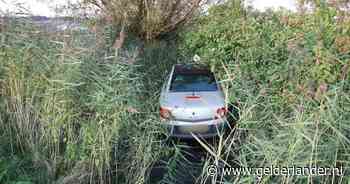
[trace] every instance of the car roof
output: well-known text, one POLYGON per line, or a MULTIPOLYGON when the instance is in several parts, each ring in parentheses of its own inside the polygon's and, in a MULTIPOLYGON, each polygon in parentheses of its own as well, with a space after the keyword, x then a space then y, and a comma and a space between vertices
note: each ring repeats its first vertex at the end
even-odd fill
POLYGON ((176 64, 174 67, 174 74, 212 74, 208 66, 199 64, 176 64))

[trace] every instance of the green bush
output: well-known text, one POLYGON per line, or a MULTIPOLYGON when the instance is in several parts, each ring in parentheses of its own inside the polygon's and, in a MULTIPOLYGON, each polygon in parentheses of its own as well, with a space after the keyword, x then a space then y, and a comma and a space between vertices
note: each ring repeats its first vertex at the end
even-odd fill
MULTIPOLYGON (((349 168, 348 156, 350 141, 348 134, 350 129, 349 119, 350 115, 349 84, 350 77, 348 68, 350 56, 350 51, 344 44, 350 34, 348 26, 345 22, 334 21, 334 17, 339 12, 328 6, 320 6, 313 12, 303 14, 290 12, 286 10, 259 12, 249 9, 241 9, 238 14, 233 9, 237 8, 233 0, 223 4, 211 7, 206 15, 199 18, 195 25, 182 33, 180 48, 183 56, 190 57, 197 54, 201 57, 201 61, 209 64, 219 74, 223 84, 232 86, 227 92, 230 101, 241 101, 241 119, 238 124, 238 130, 248 130, 248 136, 240 148, 238 162, 241 167, 300 166, 298 167, 311 166, 338 167, 349 168)), ((350 177, 346 175, 338 178, 316 176, 312 177, 302 176, 265 176, 261 179, 265 183, 279 183, 283 182, 304 183, 311 180, 317 183, 327 183, 331 182, 341 183, 350 181, 350 177)), ((240 182, 255 181, 254 177, 236 177, 216 178, 220 180, 240 182)), ((234 164, 228 160, 222 155, 222 159, 234 164)), ((230 143, 229 139, 222 141, 230 143)))

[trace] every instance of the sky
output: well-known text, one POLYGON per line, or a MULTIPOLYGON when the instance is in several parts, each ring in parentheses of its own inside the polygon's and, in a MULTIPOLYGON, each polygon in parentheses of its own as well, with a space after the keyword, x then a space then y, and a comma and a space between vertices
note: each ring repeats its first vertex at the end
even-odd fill
POLYGON ((275 8, 282 7, 295 11, 296 9, 296 4, 295 0, 253 0, 250 2, 253 6, 253 7, 259 10, 265 10, 267 8, 275 8))
POLYGON ((63 3, 61 2, 66 0, 60 0, 61 3, 57 3, 51 4, 47 2, 40 0, 0 0, 0 10, 2 13, 11 12, 28 12, 34 15, 51 16, 49 17, 55 16, 55 12, 53 9, 54 5, 63 3))
MULTIPOLYGON (((50 0, 0 0, 0 13, 9 12, 18 12, 25 9, 25 12, 29 12, 33 15, 38 15, 52 17, 56 15, 55 11, 54 10, 55 7, 66 3, 68 0, 58 0, 54 1, 50 0), (17 8, 19 7, 15 5, 20 3, 23 8, 17 8)), ((249 5, 250 4, 255 8, 262 11, 266 9, 267 8, 273 8, 284 7, 291 10, 295 10, 295 0, 248 0, 249 5)), ((77 1, 75 0, 69 0, 71 1, 77 1)))

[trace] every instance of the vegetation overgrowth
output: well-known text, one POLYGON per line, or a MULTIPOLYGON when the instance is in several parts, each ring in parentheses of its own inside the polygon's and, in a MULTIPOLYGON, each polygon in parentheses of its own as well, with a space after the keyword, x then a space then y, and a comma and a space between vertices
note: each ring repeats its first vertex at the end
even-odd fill
MULTIPOLYGON (((303 167, 333 167, 343 168, 345 175, 340 177, 328 176, 263 176, 262 181, 268 183, 348 183, 350 178, 345 174, 349 167, 349 148, 350 144, 349 129, 350 88, 349 81, 350 50, 348 46, 350 39, 349 15, 327 4, 323 1, 311 12, 291 12, 283 9, 276 11, 269 10, 262 13, 249 9, 245 9, 232 2, 211 8, 208 14, 199 18, 194 26, 182 34, 183 43, 180 47, 184 55, 199 54, 204 62, 212 66, 216 72, 221 74, 222 82, 230 86, 229 97, 231 101, 240 101, 242 105, 241 110, 241 118, 238 124, 238 129, 247 129, 249 133, 239 152, 238 162, 241 167, 286 167, 290 166, 303 167)), ((248 181, 241 177, 236 181, 248 181)))
POLYGON ((210 7, 207 14, 196 17, 194 24, 180 31, 178 39, 157 40, 145 43, 130 35, 117 57, 111 48, 118 30, 110 25, 95 25, 91 31, 45 31, 25 20, 14 19, 2 25, 0 37, 0 183, 73 183, 215 183, 221 181, 229 183, 287 183, 350 183, 349 170, 350 134, 350 86, 349 82, 350 40, 350 17, 327 4, 319 4, 312 12, 291 12, 284 10, 260 12, 244 7, 237 0, 210 7), (158 119, 158 97, 161 83, 173 63, 186 62, 197 53, 203 62, 210 65, 224 86, 230 102, 239 102, 240 118, 235 128, 226 135, 221 135, 211 144, 199 139, 199 144, 205 150, 197 152, 182 142, 164 143, 164 132, 158 119), (261 178, 251 175, 208 177, 205 167, 214 163, 223 166, 255 168, 262 167, 314 167, 333 167, 342 168, 343 176, 265 176, 261 178), (161 165, 163 174, 155 182, 152 169, 161 165), (193 161, 198 154, 200 159, 193 161))
POLYGON ((107 25, 96 33, 71 31, 57 32, 45 32, 29 22, 13 20, 1 32, 2 40, 0 61, 1 65, 1 161, 0 183, 14 183, 18 182, 37 183, 113 183, 117 181, 123 183, 142 183, 147 180, 147 173, 151 164, 167 150, 160 147, 160 142, 156 135, 161 134, 163 130, 157 125, 157 105, 155 98, 156 82, 160 83, 165 71, 164 67, 171 64, 171 53, 163 54, 155 52, 155 48, 150 47, 146 49, 145 59, 134 64, 130 64, 131 60, 135 59, 136 46, 131 46, 116 58, 109 47, 113 41, 116 30, 107 25), (145 66, 157 58, 161 61, 169 61, 158 64, 155 68, 145 66), (153 60, 145 60, 152 56, 153 60), (155 69, 163 71, 155 73, 155 69))

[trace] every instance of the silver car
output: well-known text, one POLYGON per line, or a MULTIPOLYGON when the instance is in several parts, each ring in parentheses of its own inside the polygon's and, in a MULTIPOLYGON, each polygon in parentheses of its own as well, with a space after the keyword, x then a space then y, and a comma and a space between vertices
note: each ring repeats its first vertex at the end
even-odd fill
POLYGON ((192 133, 200 137, 206 138, 215 136, 226 127, 227 122, 226 119, 227 109, 224 94, 213 73, 207 67, 195 64, 178 64, 173 66, 162 88, 160 99, 160 116, 161 120, 167 127, 172 137, 185 138, 193 138, 192 133))

